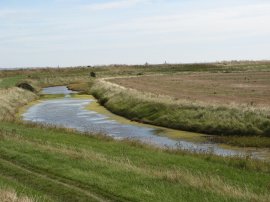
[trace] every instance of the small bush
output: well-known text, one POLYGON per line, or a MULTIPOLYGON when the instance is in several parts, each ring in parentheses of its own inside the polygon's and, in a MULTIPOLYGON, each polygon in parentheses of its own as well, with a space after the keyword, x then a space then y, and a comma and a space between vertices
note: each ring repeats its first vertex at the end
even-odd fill
POLYGON ((33 92, 35 92, 35 90, 31 85, 26 82, 23 82, 16 85, 16 86, 23 89, 33 92))
POLYGON ((96 77, 96 73, 94 72, 90 72, 90 76, 92 77, 96 77))

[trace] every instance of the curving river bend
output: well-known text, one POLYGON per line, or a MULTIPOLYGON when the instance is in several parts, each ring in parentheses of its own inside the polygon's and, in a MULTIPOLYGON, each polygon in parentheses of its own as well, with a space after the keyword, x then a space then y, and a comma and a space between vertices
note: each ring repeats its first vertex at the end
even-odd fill
POLYGON ((78 93, 77 92, 68 90, 66 86, 58 86, 56 87, 43 88, 42 94, 58 95, 60 94, 65 96, 60 98, 41 100, 39 103, 29 107, 27 111, 22 116, 23 120, 37 123, 54 125, 62 127, 71 128, 75 129, 81 132, 86 132, 103 133, 118 139, 124 139, 126 138, 133 139, 158 146, 172 148, 178 148, 195 152, 210 152, 218 155, 227 156, 237 155, 240 156, 250 155, 254 158, 264 159, 269 155, 269 151, 252 149, 224 147, 214 143, 208 143, 194 142, 183 139, 173 139, 165 136, 170 129, 143 124, 122 123, 111 117, 93 110, 86 109, 88 106, 96 102, 93 98, 75 98, 70 95, 78 93))

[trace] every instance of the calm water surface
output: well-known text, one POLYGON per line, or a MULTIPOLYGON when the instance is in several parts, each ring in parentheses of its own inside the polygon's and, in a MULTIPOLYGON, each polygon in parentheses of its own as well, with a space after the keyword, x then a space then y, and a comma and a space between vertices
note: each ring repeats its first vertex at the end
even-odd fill
POLYGON ((66 95, 75 94, 78 92, 70 90, 65 86, 55 86, 57 87, 53 87, 43 88, 41 94, 49 94, 54 95, 61 94, 66 95))
POLYGON ((51 100, 43 100, 39 103, 29 108, 26 113, 23 114, 23 120, 39 123, 50 124, 63 127, 76 129, 81 132, 87 132, 104 133, 117 139, 122 139, 126 138, 133 139, 163 147, 178 148, 198 152, 213 152, 214 154, 226 156, 237 155, 244 155, 248 152, 252 157, 260 158, 259 151, 253 151, 225 149, 214 143, 196 143, 183 140, 176 140, 165 137, 154 127, 147 125, 140 126, 125 124, 121 123, 106 116, 107 115, 100 114, 94 111, 87 110, 85 107, 95 101, 90 99, 78 99, 67 96, 77 92, 68 90, 65 86, 54 87, 44 88, 42 92, 44 94, 61 94, 66 95, 65 97, 51 100))

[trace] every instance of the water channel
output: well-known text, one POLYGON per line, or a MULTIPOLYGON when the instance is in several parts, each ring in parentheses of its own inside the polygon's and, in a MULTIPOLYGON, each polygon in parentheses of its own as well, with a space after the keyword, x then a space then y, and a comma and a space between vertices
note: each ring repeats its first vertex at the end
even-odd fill
MULTIPOLYGON (((156 146, 177 149, 181 149, 196 152, 210 152, 219 155, 226 156, 230 156, 234 155, 243 156, 249 155, 255 158, 265 158, 266 150, 257 150, 253 148, 239 148, 220 145, 212 142, 192 141, 188 136, 194 136, 194 134, 186 132, 168 129, 139 123, 135 123, 127 120, 117 118, 118 116, 110 114, 109 112, 101 113, 100 110, 95 110, 91 105, 97 105, 96 100, 90 96, 76 96, 77 92, 69 90, 66 86, 56 86, 56 87, 43 88, 42 94, 47 95, 63 95, 50 99, 42 99, 37 103, 28 107, 28 109, 22 115, 23 120, 42 124, 46 124, 75 129, 81 132, 97 133, 98 134, 102 133, 117 139, 129 139, 142 141, 144 143, 152 144, 156 146), (176 134, 179 133, 179 138, 173 138, 168 135, 170 133, 176 134)), ((198 137, 203 135, 197 134, 198 137)), ((103 108, 101 105, 99 108, 103 108)))

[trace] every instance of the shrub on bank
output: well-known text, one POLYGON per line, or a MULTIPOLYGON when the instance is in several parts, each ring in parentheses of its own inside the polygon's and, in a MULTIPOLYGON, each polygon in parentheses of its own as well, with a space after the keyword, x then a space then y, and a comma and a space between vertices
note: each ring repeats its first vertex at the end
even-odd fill
POLYGON ((29 83, 25 82, 20 82, 22 83, 17 84, 17 87, 21 88, 25 90, 32 91, 30 92, 35 92, 36 91, 33 86, 32 87, 29 83))

